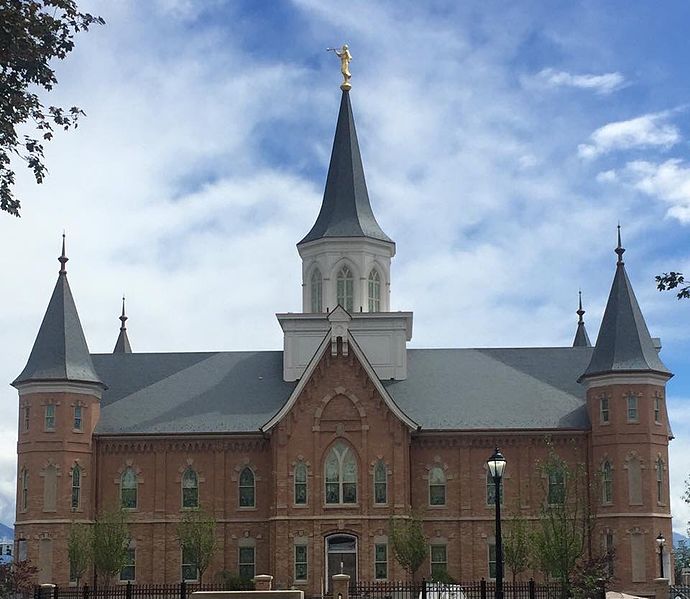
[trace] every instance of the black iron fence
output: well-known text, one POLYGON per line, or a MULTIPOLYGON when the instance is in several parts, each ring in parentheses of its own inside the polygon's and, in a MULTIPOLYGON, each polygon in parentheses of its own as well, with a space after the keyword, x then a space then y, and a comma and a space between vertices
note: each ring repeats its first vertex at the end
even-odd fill
POLYGON ((673 585, 669 587, 669 599, 690 599, 690 586, 686 585, 673 585))
POLYGON ((231 589, 226 585, 221 583, 202 584, 185 582, 174 584, 134 584, 130 582, 123 584, 93 587, 86 585, 80 587, 74 586, 67 586, 63 587, 48 585, 34 587, 33 599, 188 599, 194 591, 252 590, 254 587, 252 581, 246 581, 245 585, 236 582, 231 589))
MULTIPOLYGON (((354 599, 490 599, 495 596, 495 582, 482 579, 474 582, 445 584, 427 581, 423 580, 415 583, 405 582, 354 582, 350 588, 350 596, 354 599)), ((539 584, 531 579, 527 582, 503 582, 503 594, 505 599, 561 599, 567 595, 559 583, 539 584)), ((690 599, 689 596, 681 599, 690 599)))

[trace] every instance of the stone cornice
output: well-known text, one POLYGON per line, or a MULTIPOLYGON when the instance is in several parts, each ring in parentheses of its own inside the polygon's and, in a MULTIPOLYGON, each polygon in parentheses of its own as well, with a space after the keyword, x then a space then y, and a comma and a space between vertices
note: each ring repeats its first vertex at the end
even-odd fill
POLYGON ((101 385, 97 384, 70 382, 31 382, 18 384, 17 387, 20 398, 30 394, 57 393, 71 393, 76 394, 91 395, 100 400, 102 396, 103 389, 101 385))
POLYGON ((181 437, 164 437, 160 438, 140 436, 132 437, 97 437, 98 450, 105 454, 130 454, 160 452, 173 453, 177 452, 184 453, 215 452, 213 453, 230 452, 245 453, 249 452, 266 451, 269 446, 269 442, 262 434, 235 438, 214 436, 189 438, 181 437))

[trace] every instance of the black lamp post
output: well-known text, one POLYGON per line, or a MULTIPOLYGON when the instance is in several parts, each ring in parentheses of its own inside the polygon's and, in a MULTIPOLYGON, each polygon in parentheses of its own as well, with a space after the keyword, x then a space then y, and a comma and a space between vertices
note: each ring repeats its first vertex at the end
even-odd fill
POLYGON ((663 552, 663 548, 665 543, 665 539, 662 533, 659 533, 656 539, 656 541, 659 547, 659 556, 660 574, 660 578, 664 578, 664 573, 663 552))
POLYGON ((501 491, 500 487, 502 478, 506 463, 505 459, 497 447, 494 453, 487 462, 488 467, 494 483, 495 505, 495 534, 496 556, 496 572, 495 599, 503 599, 503 575, 504 571, 503 558, 503 552, 501 530, 501 517, 500 513, 501 491))

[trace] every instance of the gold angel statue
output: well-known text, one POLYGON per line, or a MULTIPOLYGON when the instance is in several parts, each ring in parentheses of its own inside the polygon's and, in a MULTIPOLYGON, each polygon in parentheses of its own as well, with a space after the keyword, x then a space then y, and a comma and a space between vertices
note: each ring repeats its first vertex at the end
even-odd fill
POLYGON ((344 90, 348 90, 351 89, 350 78, 351 80, 351 74, 349 68, 349 64, 352 59, 352 55, 350 54, 348 44, 344 44, 340 49, 334 48, 327 48, 327 51, 332 51, 341 59, 341 72, 343 76, 343 82, 340 87, 344 90))

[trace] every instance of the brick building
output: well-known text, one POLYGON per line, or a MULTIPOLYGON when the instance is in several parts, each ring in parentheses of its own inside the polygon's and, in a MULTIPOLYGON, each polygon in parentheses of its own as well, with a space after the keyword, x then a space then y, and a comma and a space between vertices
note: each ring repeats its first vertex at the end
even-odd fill
POLYGON ((195 565, 181 552, 175 526, 185 511, 201 507, 217 519, 218 550, 208 575, 225 570, 247 576, 270 572, 279 588, 292 585, 318 595, 339 568, 362 580, 403 578, 388 541, 389 519, 418 513, 431 547, 422 575, 444 570, 459 581, 493 577, 495 565, 493 487, 487 476, 486 460, 498 445, 508 460, 504 485, 504 506, 534 520, 547 496, 535 463, 547 455, 547 436, 563 458, 585 465, 589 478, 601 480, 596 505, 595 551, 615 547, 616 587, 634 593, 649 592, 658 573, 657 533, 671 539, 667 451, 670 435, 664 387, 670 375, 647 328, 625 270, 620 234, 612 288, 595 347, 591 346, 580 311, 573 347, 484 349, 406 349, 412 334, 412 313, 389 311, 390 267, 396 246, 376 221, 369 202, 348 90, 343 91, 321 211, 311 231, 296 245, 303 262, 303 312, 276 315, 284 333, 284 351, 266 351, 150 354, 133 352, 126 332, 124 304, 119 335, 113 354, 90 354, 67 279, 64 243, 58 280, 25 369, 13 383, 19 393, 18 481, 16 527, 19 558, 27 556, 38 565, 40 581, 67 584, 70 575, 65 544, 71 522, 92 522, 98 510, 120 505, 129 512, 132 537, 129 564, 120 577, 142 583, 176 581, 197 576, 195 565))

